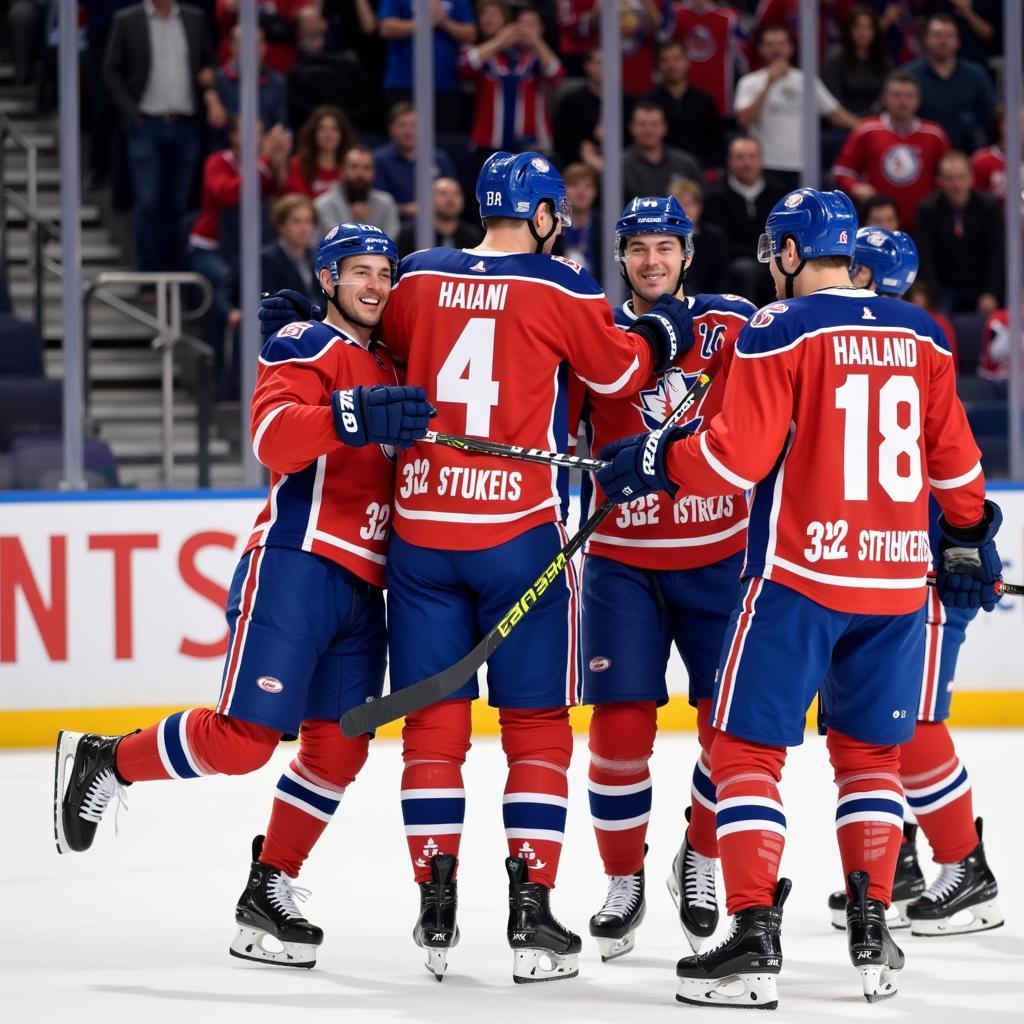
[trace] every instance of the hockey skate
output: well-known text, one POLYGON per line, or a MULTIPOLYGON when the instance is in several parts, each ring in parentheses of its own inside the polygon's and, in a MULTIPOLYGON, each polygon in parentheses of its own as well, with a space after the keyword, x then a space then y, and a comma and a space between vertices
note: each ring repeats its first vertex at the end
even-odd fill
POLYGON ((930 936, 954 935, 989 930, 999 927, 1005 922, 997 901, 998 889, 996 879, 987 864, 982 840, 982 819, 978 818, 976 824, 979 842, 975 849, 962 861, 940 866, 940 873, 920 898, 911 903, 907 909, 912 936, 930 936))
POLYGON ((111 799, 116 798, 118 805, 127 807, 123 788, 130 784, 118 775, 116 769, 116 749, 123 737, 76 733, 62 730, 57 739, 54 794, 54 832, 58 853, 83 852, 91 847, 99 823, 111 799))
POLYGON ((304 918, 296 906, 296 900, 304 902, 309 894, 309 890, 293 886, 291 878, 279 869, 259 863, 264 836, 254 837, 252 848, 252 863, 247 884, 237 903, 235 915, 238 931, 228 950, 232 956, 263 963, 312 969, 316 962, 316 948, 323 942, 323 931, 304 918))
POLYGON ((848 884, 852 897, 847 906, 847 935, 850 960, 860 975, 865 999, 871 1003, 894 996, 897 991, 897 977, 905 962, 904 954, 889 934, 885 918, 885 908, 880 901, 868 898, 869 875, 865 872, 855 871, 848 876, 848 884))
POLYGON ((782 910, 791 889, 791 880, 782 877, 778 882, 773 905, 742 909, 734 915, 729 933, 721 943, 704 953, 684 958, 677 963, 676 973, 679 980, 676 998, 679 1002, 702 1006, 721 1006, 773 1010, 778 1006, 777 978, 782 966, 781 934, 782 910))
MULTIPOLYGON (((681 926, 694 953, 699 953, 703 942, 713 934, 719 922, 719 909, 717 904, 715 875, 717 860, 703 856, 690 847, 685 832, 683 842, 673 862, 667 882, 668 889, 677 909, 681 926)), ((686 822, 690 821, 691 808, 687 807, 685 812, 686 822)))
POLYGON ((420 913, 412 936, 417 945, 426 950, 425 965, 439 983, 444 979, 448 950, 459 943, 459 930, 456 922, 457 900, 457 884, 453 878, 457 862, 455 856, 448 854, 436 854, 431 860, 432 881, 420 884, 420 913))
POLYGON ((581 939, 558 922, 552 914, 549 905, 550 890, 541 884, 528 881, 528 868, 525 859, 509 857, 504 861, 509 878, 509 901, 508 940, 513 952, 513 981, 518 984, 543 982, 566 979, 578 975, 578 956, 582 947, 581 939))
MULTIPOLYGON (((903 827, 904 837, 900 847, 892 890, 892 903, 886 914, 886 925, 890 931, 909 927, 911 922, 906 912, 909 903, 921 896, 925 889, 925 880, 919 865, 916 846, 917 824, 905 823, 903 827)), ((846 913, 847 899, 845 889, 830 894, 828 902, 833 927, 842 931, 846 931, 846 913)))
POLYGON ((634 949, 635 942, 634 933, 644 919, 646 909, 644 870, 642 866, 635 874, 620 876, 608 876, 609 885, 605 901, 600 911, 591 918, 589 926, 590 933, 596 940, 603 963, 622 956, 634 949))

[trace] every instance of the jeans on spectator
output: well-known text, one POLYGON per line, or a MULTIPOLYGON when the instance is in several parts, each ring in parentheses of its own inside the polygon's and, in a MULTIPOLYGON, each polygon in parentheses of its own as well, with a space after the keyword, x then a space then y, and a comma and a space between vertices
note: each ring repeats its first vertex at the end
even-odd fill
POLYGON ((753 257, 734 257, 731 261, 732 283, 732 291, 749 300, 759 307, 776 300, 775 288, 768 266, 759 262, 753 257))
POLYGON ((208 249, 189 245, 187 252, 187 262, 189 270, 202 275, 209 281, 213 289, 212 306, 205 316, 202 330, 203 338, 215 351, 214 376, 217 397, 223 399, 238 398, 239 373, 226 339, 227 319, 231 309, 231 291, 235 276, 231 267, 218 249, 208 249))
POLYGON ((162 263, 172 267, 178 266, 183 220, 199 155, 200 127, 197 119, 184 117, 168 119, 144 116, 128 129, 128 151, 134 198, 134 231, 137 267, 141 271, 151 272, 160 270, 162 263))

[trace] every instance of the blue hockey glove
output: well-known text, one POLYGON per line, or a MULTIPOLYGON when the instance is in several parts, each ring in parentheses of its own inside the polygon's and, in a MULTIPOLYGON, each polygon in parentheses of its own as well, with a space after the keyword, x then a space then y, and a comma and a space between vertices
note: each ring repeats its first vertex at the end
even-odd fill
POLYGON ((1001 571, 1002 565, 994 540, 1002 520, 1001 509, 993 502, 985 500, 985 515, 980 524, 972 528, 954 527, 946 521, 944 516, 939 518, 939 527, 942 533, 938 548, 937 587, 942 603, 948 607, 967 608, 982 608, 986 611, 992 611, 1000 596, 1001 571))
POLYGON ((678 487, 669 480, 665 468, 665 456, 671 444, 694 429, 691 423, 680 427, 665 428, 649 433, 644 433, 614 442, 604 447, 599 456, 610 464, 597 472, 596 477, 608 498, 617 503, 627 503, 652 492, 663 491, 675 498, 678 487))
POLYGON ((318 307, 312 304, 308 297, 292 289, 283 289, 273 294, 262 298, 258 315, 261 335, 265 339, 290 323, 297 321, 322 319, 322 313, 318 307))
POLYGON ((425 389, 419 387, 375 385, 371 387, 358 386, 349 390, 334 390, 331 403, 336 433, 345 444, 356 447, 371 444, 388 445, 399 448, 406 448, 425 436, 429 421, 437 413, 427 401, 425 389))
POLYGON ((656 363, 655 372, 662 373, 678 358, 693 348, 694 341, 691 312, 687 303, 665 293, 654 303, 649 311, 638 318, 628 330, 642 335, 652 347, 656 363))

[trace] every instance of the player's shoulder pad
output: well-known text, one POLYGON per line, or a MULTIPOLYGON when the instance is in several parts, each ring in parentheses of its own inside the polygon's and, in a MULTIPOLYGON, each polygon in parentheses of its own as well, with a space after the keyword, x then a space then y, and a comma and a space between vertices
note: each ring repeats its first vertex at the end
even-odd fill
POLYGON ((559 290, 586 297, 603 297, 603 289, 587 268, 568 258, 555 255, 529 253, 503 257, 503 265, 496 273, 531 278, 539 283, 553 286, 559 290))
POLYGON ((736 348, 737 353, 754 355, 767 353, 782 347, 794 337, 793 328, 798 319, 792 311, 792 299, 788 302, 776 301, 756 310, 744 326, 738 338, 736 348))
POLYGON ((260 354, 260 361, 266 364, 275 364, 298 360, 310 361, 325 349, 333 339, 339 336, 338 331, 324 322, 312 321, 295 321, 285 326, 268 338, 260 354))
POLYGON ((727 293, 723 294, 701 293, 694 296, 691 310, 693 318, 716 313, 734 314, 747 320, 755 313, 757 308, 752 302, 738 295, 727 293))

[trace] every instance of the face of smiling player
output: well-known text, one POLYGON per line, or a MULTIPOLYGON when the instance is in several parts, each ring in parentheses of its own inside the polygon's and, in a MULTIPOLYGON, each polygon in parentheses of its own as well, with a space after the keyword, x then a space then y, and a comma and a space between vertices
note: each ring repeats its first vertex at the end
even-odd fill
POLYGON ((625 268, 634 296, 649 304, 655 302, 661 295, 674 289, 682 271, 683 255, 681 240, 676 236, 664 234, 634 235, 627 239, 624 260, 625 268))
MULTIPOLYGON (((369 340, 369 334, 379 322, 391 291, 391 263, 385 256, 364 254, 348 258, 340 263, 337 291, 337 301, 344 319, 365 340, 369 340)), ((328 292, 332 287, 329 271, 325 269, 321 273, 321 283, 328 292)), ((329 311, 334 312, 330 306, 329 311)))

